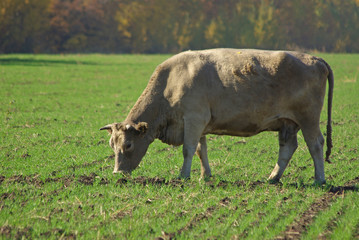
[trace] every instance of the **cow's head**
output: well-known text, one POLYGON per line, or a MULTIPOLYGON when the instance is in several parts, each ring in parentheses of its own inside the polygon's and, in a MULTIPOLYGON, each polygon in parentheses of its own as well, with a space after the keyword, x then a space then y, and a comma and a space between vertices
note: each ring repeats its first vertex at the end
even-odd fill
POLYGON ((148 129, 148 124, 144 122, 141 122, 136 124, 132 123, 115 123, 104 126, 99 130, 107 130, 111 135, 109 143, 115 154, 115 164, 113 173, 122 172, 126 174, 130 174, 139 164, 146 152, 150 143, 146 137, 147 127, 148 129))

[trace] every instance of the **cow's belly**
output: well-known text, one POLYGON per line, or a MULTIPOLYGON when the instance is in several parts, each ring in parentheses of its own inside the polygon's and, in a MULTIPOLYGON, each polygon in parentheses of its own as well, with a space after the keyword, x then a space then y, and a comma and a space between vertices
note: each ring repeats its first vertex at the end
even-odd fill
POLYGON ((239 120, 239 119, 226 122, 214 122, 208 125, 204 133, 207 134, 226 135, 246 137, 252 136, 264 131, 279 131, 283 124, 282 119, 276 116, 272 116, 274 117, 267 118, 260 121, 251 121, 239 120))

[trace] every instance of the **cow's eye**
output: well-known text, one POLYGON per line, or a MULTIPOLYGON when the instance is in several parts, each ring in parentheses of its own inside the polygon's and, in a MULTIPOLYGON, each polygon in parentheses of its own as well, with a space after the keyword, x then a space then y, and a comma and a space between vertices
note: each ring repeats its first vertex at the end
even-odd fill
POLYGON ((126 146, 126 150, 130 149, 132 145, 131 143, 127 143, 126 146))
POLYGON ((123 148, 125 152, 129 152, 133 151, 134 147, 132 142, 126 142, 123 146, 123 148))

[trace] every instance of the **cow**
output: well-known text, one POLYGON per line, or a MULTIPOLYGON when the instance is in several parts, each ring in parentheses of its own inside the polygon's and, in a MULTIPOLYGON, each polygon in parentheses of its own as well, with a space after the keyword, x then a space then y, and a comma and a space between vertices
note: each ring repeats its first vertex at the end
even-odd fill
POLYGON ((293 154, 297 148, 297 132, 301 130, 315 166, 315 184, 325 184, 323 151, 324 139, 319 126, 321 112, 324 100, 327 80, 328 80, 328 99, 327 144, 326 160, 329 161, 332 145, 332 137, 331 117, 334 79, 332 69, 323 59, 303 53, 291 51, 277 51, 246 49, 229 49, 225 48, 183 52, 169 58, 157 67, 151 77, 147 86, 123 122, 105 125, 99 130, 107 130, 111 136, 109 143, 115 154, 114 173, 121 172, 129 174, 139 165, 149 146, 156 138, 165 143, 176 146, 183 145, 183 164, 179 178, 190 178, 192 158, 197 153, 201 162, 201 177, 212 176, 207 154, 206 134, 210 134, 249 137, 264 131, 277 131, 279 140, 279 153, 278 160, 268 179, 272 184, 279 181, 293 154))

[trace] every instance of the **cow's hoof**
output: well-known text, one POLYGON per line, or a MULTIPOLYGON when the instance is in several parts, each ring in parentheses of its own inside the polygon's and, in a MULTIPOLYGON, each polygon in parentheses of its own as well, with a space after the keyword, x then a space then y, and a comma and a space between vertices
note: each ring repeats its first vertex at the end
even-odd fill
POLYGON ((313 186, 321 186, 326 184, 326 181, 324 180, 315 180, 313 184, 313 186))
POLYGON ((130 177, 131 176, 131 172, 119 171, 113 171, 113 175, 117 174, 121 175, 125 177, 130 177))
POLYGON ((179 180, 190 180, 190 176, 181 176, 181 175, 176 178, 179 180))
POLYGON ((212 179, 212 175, 208 176, 206 175, 204 175, 200 177, 199 181, 203 181, 202 180, 206 182, 210 181, 212 179))
POLYGON ((268 179, 268 183, 271 184, 279 184, 280 183, 280 179, 274 178, 272 179, 268 179))

